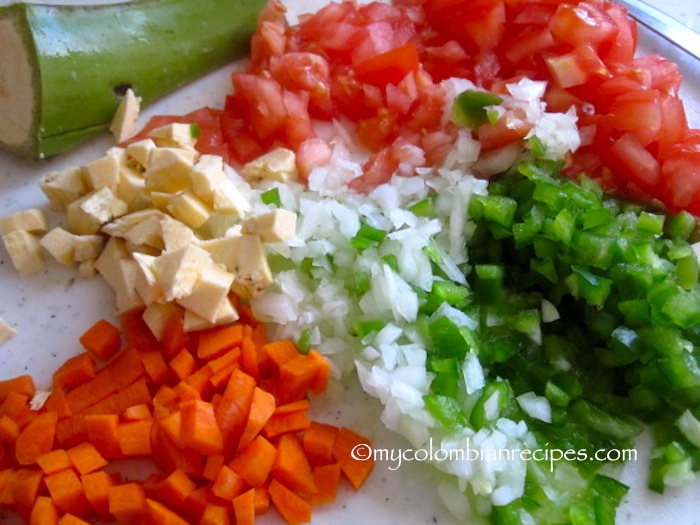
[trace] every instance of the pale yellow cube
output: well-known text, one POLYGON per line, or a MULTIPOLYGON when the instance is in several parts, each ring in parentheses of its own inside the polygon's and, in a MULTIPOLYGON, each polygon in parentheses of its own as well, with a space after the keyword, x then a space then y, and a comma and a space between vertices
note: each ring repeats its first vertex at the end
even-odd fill
POLYGON ((202 271, 211 261, 209 254, 204 250, 194 245, 190 245, 170 252, 165 252, 154 261, 153 270, 162 288, 165 301, 172 301, 189 295, 200 277, 202 271))
POLYGON ((94 234, 99 232, 101 227, 114 219, 128 213, 128 208, 125 202, 116 197, 109 187, 105 187, 88 194, 67 206, 67 213, 68 223, 70 227, 75 233, 82 234, 94 234))
POLYGON ((190 294, 178 299, 178 303, 182 306, 209 321, 213 323, 216 321, 218 310, 230 291, 234 279, 234 275, 226 271, 225 267, 215 264, 212 262, 203 269, 199 278, 192 289, 190 294))
POLYGON ((211 209, 190 191, 184 191, 171 199, 167 207, 174 218, 182 222, 191 228, 196 229, 203 225, 208 219, 212 213, 211 209))
POLYGON ((189 188, 190 184, 190 172, 194 164, 192 157, 184 150, 173 148, 157 148, 150 150, 148 162, 144 175, 146 190, 153 191, 171 193, 177 193, 189 188))
POLYGON ((40 240, 40 243, 47 252, 57 261, 62 264, 67 266, 72 265, 75 259, 74 234, 71 233, 60 227, 56 227, 43 236, 40 240))
POLYGON ((38 236, 24 230, 15 230, 1 237, 14 267, 20 276, 24 277, 38 273, 45 269, 45 264, 43 256, 43 249, 40 243, 38 236))
POLYGON ((77 167, 58 171, 53 171, 46 174, 42 177, 39 183, 40 188, 48 199, 52 207, 57 210, 62 211, 66 210, 68 205, 82 197, 89 191, 86 186, 81 168, 77 167))
POLYGON ((120 158, 116 155, 106 155, 85 165, 83 169, 84 176, 86 180, 86 185, 93 190, 97 190, 106 187, 116 187, 120 181, 120 158))
POLYGON ((248 218, 243 222, 242 229, 243 233, 251 233, 258 234, 263 242, 285 242, 291 239, 295 235, 296 227, 297 215, 290 211, 283 209, 275 209, 275 210, 248 218))
POLYGON ((7 215, 7 216, 0 218, 0 234, 4 235, 15 230, 24 230, 33 233, 45 233, 48 228, 48 222, 45 213, 39 209, 27 209, 7 215))

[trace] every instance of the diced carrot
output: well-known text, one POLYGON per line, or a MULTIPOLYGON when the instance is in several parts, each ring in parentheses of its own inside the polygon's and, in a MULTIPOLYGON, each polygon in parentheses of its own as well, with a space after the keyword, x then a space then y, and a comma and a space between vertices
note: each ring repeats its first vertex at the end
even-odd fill
POLYGON ((317 489, 317 492, 311 496, 311 501, 312 505, 331 503, 335 501, 340 482, 341 472, 340 464, 334 463, 327 464, 314 467, 313 472, 314 482, 317 489))
POLYGON ((119 416, 116 414, 95 414, 84 416, 85 425, 90 443, 92 443, 102 456, 108 459, 118 459, 123 457, 119 443, 117 431, 119 424, 119 416))
POLYGON ((58 521, 58 525, 90 525, 90 523, 71 513, 67 513, 62 516, 58 521))
POLYGON ((20 428, 18 424, 12 419, 6 415, 2 415, 0 418, 0 440, 3 440, 7 442, 14 442, 17 438, 20 432, 20 428))
POLYGON ((340 429, 335 426, 323 423, 312 421, 306 430, 303 435, 302 442, 304 450, 312 465, 321 465, 329 463, 333 461, 333 452, 336 439, 340 429))
POLYGON ((59 448, 60 449, 55 449, 43 454, 37 458, 36 463, 46 475, 52 474, 73 467, 70 457, 65 449, 59 448))
POLYGON ((256 385, 255 379, 239 369, 235 369, 231 375, 223 395, 217 406, 215 413, 218 425, 222 431, 226 442, 238 440, 246 424, 254 389, 256 385))
POLYGON ((29 517, 29 525, 57 525, 59 517, 58 511, 52 499, 48 496, 39 496, 35 502, 29 517))
POLYGON ((212 493, 223 500, 231 501, 240 494, 245 486, 245 481, 239 475, 226 465, 223 465, 218 474, 211 487, 212 493))
POLYGON ((191 523, 198 522, 202 518, 208 504, 219 504, 219 500, 214 501, 214 497, 211 492, 210 485, 201 485, 188 496, 183 513, 183 517, 187 519, 191 523))
POLYGON ((30 408, 29 405, 29 397, 18 392, 10 392, 5 398, 0 405, 0 416, 7 416, 14 421, 17 422, 21 419, 23 413, 30 408))
POLYGON ((81 481, 72 469, 66 469, 44 477, 44 482, 54 502, 58 508, 65 512, 70 512, 75 508, 80 505, 81 501, 85 496, 81 481))
POLYGON ((203 478, 209 481, 214 481, 218 475, 221 469, 225 463, 225 457, 223 453, 213 453, 208 455, 207 455, 202 475, 203 478))
POLYGON ((146 498, 143 486, 139 483, 132 482, 124 484, 114 485, 108 489, 109 512, 116 518, 119 523, 140 523, 142 518, 146 511, 146 498))
POLYGON ((152 419, 138 420, 140 421, 124 422, 120 423, 117 428, 117 437, 121 453, 126 457, 145 457, 150 455, 152 450, 151 435, 152 419))
POLYGON ((121 335, 119 329, 107 320, 100 320, 95 323, 84 333, 80 336, 79 340, 85 350, 95 357, 104 361, 111 359, 121 349, 121 335))
MULTIPOLYGON (((220 505, 211 504, 207 504, 198 525, 230 525, 230 520, 228 510, 227 508, 220 505)), ((238 521, 236 525, 241 525, 238 521)))
POLYGON ((86 498, 101 520, 108 521, 111 517, 109 511, 109 488, 118 484, 118 480, 113 476, 103 470, 99 470, 81 476, 81 481, 86 498))
POLYGON ((221 356, 208 362, 204 367, 211 371, 209 381, 213 388, 217 390, 224 386, 230 377, 233 371, 240 366, 239 359, 240 361, 241 352, 239 348, 235 348, 228 351, 221 356))
POLYGON ((150 404, 152 399, 148 385, 144 378, 140 378, 122 389, 112 394, 91 406, 83 411, 84 414, 106 413, 109 414, 121 414, 129 407, 141 404, 150 404))
POLYGON ((153 398, 154 416, 156 419, 160 419, 165 416, 170 414, 176 408, 178 401, 177 393, 170 387, 166 385, 161 385, 153 398))
POLYGON ((245 325, 250 326, 255 326, 259 323, 253 314, 251 306, 246 303, 240 303, 237 309, 239 316, 239 321, 245 325))
POLYGON ((210 360, 219 357, 227 351, 241 344, 243 333, 243 325, 239 324, 235 324, 230 326, 213 328, 200 334, 198 342, 197 357, 203 360, 210 360))
POLYGON ((160 342, 160 347, 167 359, 176 355, 183 349, 187 347, 189 340, 189 335, 184 329, 184 310, 178 308, 167 320, 160 342))
POLYGON ((57 423, 55 440, 57 444, 62 447, 67 448, 74 446, 87 439, 87 427, 86 427, 84 415, 78 414, 68 418, 61 419, 57 423))
POLYGON ((180 447, 157 425, 153 425, 152 432, 152 458, 155 464, 164 472, 171 472, 175 470, 181 470, 189 476, 196 477, 201 476, 203 465, 202 454, 195 450, 180 447))
POLYGON ((72 415, 72 413, 66 397, 66 393, 64 389, 55 385, 50 395, 44 404, 43 408, 47 411, 52 411, 56 412, 59 420, 66 418, 72 415))
POLYGON ((239 449, 249 444, 260 432, 274 412, 276 405, 274 396, 268 392, 258 387, 255 387, 253 393, 247 421, 242 434, 238 443, 239 449))
POLYGON ((273 479, 270 484, 269 489, 270 500, 287 524, 296 525, 309 522, 311 518, 311 506, 310 502, 302 498, 278 481, 273 479))
POLYGON ((10 379, 0 381, 0 402, 4 401, 7 396, 12 392, 26 396, 28 398, 32 398, 36 392, 35 384, 33 378, 29 375, 21 375, 10 379))
POLYGON ((151 411, 149 406, 145 404, 138 404, 140 405, 135 405, 128 408, 124 411, 123 418, 126 421, 137 421, 147 419, 151 419, 152 417, 151 411))
POLYGON ((178 447, 185 448, 181 440, 182 432, 182 415, 180 410, 177 410, 159 421, 159 426, 178 447))
POLYGON ((311 405, 310 401, 306 398, 295 401, 277 406, 274 413, 276 415, 281 415, 288 414, 294 412, 301 411, 305 411, 309 409, 311 405))
POLYGON ((189 525, 188 522, 160 502, 147 498, 146 501, 146 518, 143 523, 150 525, 189 525))
POLYGON ((17 462, 21 465, 30 465, 35 464, 38 457, 50 451, 53 447, 54 440, 58 418, 55 412, 44 412, 39 415, 25 427, 20 432, 15 442, 15 455, 17 462))
POLYGON ((184 446, 198 450, 206 454, 211 453, 222 452, 224 443, 221 431, 217 424, 214 409, 210 403, 199 400, 192 400, 181 403, 180 410, 182 415, 181 440, 184 446))
POLYGON ((108 464, 104 457, 99 452, 93 444, 89 442, 84 442, 66 450, 71 462, 80 475, 84 475, 102 468, 108 464))
POLYGON ((251 338, 255 344, 256 348, 260 348, 268 342, 267 337, 265 324, 259 323, 253 327, 251 338))
POLYGON ((151 349, 160 347, 158 342, 143 318, 143 314, 144 308, 136 308, 120 314, 120 323, 123 331, 129 344, 139 351, 151 349))
POLYGON ((340 466, 343 473, 355 490, 359 489, 371 472, 374 466, 374 460, 371 454, 366 460, 356 459, 353 452, 359 444, 370 446, 369 440, 345 427, 341 427, 336 438, 333 449, 333 456, 340 466))
POLYGON ((195 390, 196 390, 201 398, 208 398, 212 391, 212 387, 210 382, 211 372, 206 368, 199 368, 184 379, 184 382, 191 386, 195 390))
POLYGON ((35 469, 18 469, 15 474, 13 496, 16 507, 22 514, 29 514, 37 499, 44 475, 41 470, 35 469))
POLYGON ((166 382, 169 376, 169 368, 162 353, 158 348, 139 351, 139 355, 143 366, 147 375, 153 384, 160 385, 166 382))
POLYGON ((54 384, 59 387, 69 391, 81 384, 88 382, 96 376, 96 366, 91 354, 84 352, 70 358, 54 372, 52 379, 54 384))
POLYGON ((256 489, 250 489, 245 492, 237 496, 233 500, 233 506, 236 525, 254 525, 255 521, 255 493, 256 489))
POLYGON ((263 514, 268 511, 270 505, 270 501, 268 487, 268 483, 254 489, 255 493, 255 502, 254 500, 255 514, 258 515, 263 514))
POLYGON ((201 395, 199 391, 185 381, 181 381, 173 387, 173 389, 181 401, 197 400, 201 399, 201 395))
POLYGON ((263 430, 265 437, 270 439, 289 432, 298 432, 306 429, 310 426, 310 421, 306 410, 299 410, 299 411, 277 414, 273 414, 267 422, 263 430))
POLYGON ((0 508, 14 506, 14 484, 15 470, 9 467, 8 469, 0 470, 0 508))
POLYGON ((291 340, 280 340, 282 341, 269 342, 262 346, 262 350, 265 354, 277 368, 279 368, 289 361, 301 355, 296 346, 291 340))
POLYGON ((196 370, 197 366, 193 356, 186 348, 182 348, 168 363, 171 370, 179 380, 183 380, 192 374, 196 370))
POLYGON ((304 398, 309 392, 311 383, 315 378, 319 365, 317 361, 308 356, 299 354, 296 358, 291 359, 280 366, 279 370, 280 376, 280 381, 283 386, 279 393, 282 402, 287 403, 304 398))
POLYGON ((166 505, 170 508, 179 511, 182 509, 188 497, 197 487, 195 483, 186 473, 179 469, 176 469, 160 482, 155 489, 156 499, 166 505))
POLYGON ((243 370, 257 380, 260 377, 260 373, 258 363, 258 352, 254 342, 250 337, 244 337, 241 343, 241 365, 243 370))
POLYGON ((259 434, 252 442, 241 450, 230 462, 229 466, 249 484, 253 487, 259 487, 266 481, 275 459, 276 453, 276 449, 270 442, 259 434))
POLYGON ((272 478, 279 481, 299 495, 309 496, 315 493, 317 489, 314 483, 313 474, 308 460, 305 454, 301 441, 297 435, 289 433, 281 436, 277 444, 277 453, 271 471, 272 478))
MULTIPOLYGON (((144 372, 139 354, 131 347, 127 347, 103 368, 99 370, 93 379, 76 387, 67 393, 66 397, 71 410, 75 414, 81 412, 103 400, 114 393, 119 391, 132 384, 142 377, 144 372)), ((131 403, 127 406, 122 408, 119 413, 129 406, 139 403, 131 403)))
POLYGON ((316 350, 310 350, 308 354, 309 358, 315 361, 317 365, 316 372, 310 383, 310 388, 313 393, 318 395, 326 390, 331 376, 331 371, 330 362, 316 350))

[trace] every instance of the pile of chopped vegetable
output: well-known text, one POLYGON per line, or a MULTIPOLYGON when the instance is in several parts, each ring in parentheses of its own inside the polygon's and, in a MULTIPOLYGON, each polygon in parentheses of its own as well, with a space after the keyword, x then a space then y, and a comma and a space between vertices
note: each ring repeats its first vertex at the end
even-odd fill
POLYGON ((357 490, 372 470, 373 461, 356 461, 350 451, 366 439, 348 429, 310 420, 308 393, 322 393, 330 376, 327 362, 314 350, 302 355, 291 341, 267 342, 263 327, 250 315, 236 324, 195 333, 184 332, 182 317, 172 318, 166 338, 159 342, 143 319, 141 309, 121 315, 121 326, 127 341, 123 347, 121 329, 105 320, 95 324, 79 338, 85 352, 72 357, 54 372, 52 390, 41 407, 35 406, 37 392, 31 375, 0 381, 0 436, 3 454, 0 460, 0 506, 18 511, 28 524, 85 524, 97 520, 121 523, 186 524, 251 524, 272 506, 288 524, 310 522, 312 506, 333 502, 342 476, 357 490), (121 477, 120 460, 137 458, 151 463, 152 474, 144 479, 121 477))
MULTIPOLYGON (((231 164, 226 174, 250 205, 245 209, 204 189, 192 174, 149 178, 145 161, 146 208, 169 212, 193 233, 168 247, 162 216, 155 217, 160 233, 143 235, 138 221, 122 232, 113 216, 85 235, 106 234, 124 250, 113 273, 97 269, 120 294, 142 305, 117 300, 130 344, 117 359, 140 359, 143 398, 123 403, 103 418, 85 414, 102 399, 77 408, 68 404, 74 390, 100 391, 100 373, 87 353, 65 368, 68 386, 59 383, 40 412, 30 412, 27 379, 4 383, 5 400, 17 398, 19 409, 8 416, 2 440, 15 442, 42 417, 55 427, 57 442, 68 455, 86 439, 105 460, 145 451, 146 441, 118 429, 150 425, 150 452, 164 473, 143 484, 117 484, 99 497, 115 505, 117 520, 172 511, 218 519, 217 498, 231 500, 250 515, 267 495, 288 523, 306 522, 319 486, 344 474, 357 489, 372 466, 348 460, 348 450, 363 439, 352 432, 308 422, 306 391, 320 391, 329 374, 358 376, 363 389, 383 403, 382 422, 417 448, 479 453, 428 459, 446 475, 436 490, 457 521, 478 515, 496 524, 611 524, 628 489, 604 468, 622 457, 595 458, 594 452, 630 449, 646 423, 655 431, 649 488, 659 492, 691 481, 700 467, 699 266, 695 236, 698 190, 697 132, 689 128, 677 92, 681 79, 676 66, 659 57, 635 57, 636 28, 621 5, 606 1, 568 3, 512 1, 396 0, 392 3, 332 3, 290 25, 280 4, 272 0, 261 15, 246 71, 233 72, 233 90, 222 109, 204 108, 183 116, 157 116, 122 151, 140 151, 147 137, 169 129, 196 129, 188 155, 219 156, 231 164), (236 278, 207 279, 203 297, 215 288, 219 308, 205 309, 195 286, 179 287, 187 272, 158 271, 157 259, 200 249, 236 278), (259 242, 261 273, 240 293, 240 238, 271 231, 277 232, 259 242), (501 457, 503 450, 574 451, 566 460, 501 457), (297 222, 282 235, 265 218, 292 216, 297 222), (245 393, 246 415, 227 403, 234 390, 245 393), (182 497, 171 472, 189 479, 190 497, 182 497), (236 345, 220 341, 234 331, 249 332, 236 345), (233 457, 220 447, 234 433, 233 457), (128 285, 129 267, 139 270, 140 279, 128 285), (275 438, 275 423, 291 437, 275 438), (269 465, 265 476, 248 465, 269 465), (66 406, 75 417, 56 419, 66 406)), ((11 456, 0 485, 0 503, 31 513, 30 505, 73 511, 39 494, 38 479, 55 473, 26 468, 11 456), (25 485, 9 481, 16 471, 32 470, 25 485)), ((63 476, 83 474, 75 461, 64 464, 63 476)), ((41 453, 56 453, 44 437, 41 453)))

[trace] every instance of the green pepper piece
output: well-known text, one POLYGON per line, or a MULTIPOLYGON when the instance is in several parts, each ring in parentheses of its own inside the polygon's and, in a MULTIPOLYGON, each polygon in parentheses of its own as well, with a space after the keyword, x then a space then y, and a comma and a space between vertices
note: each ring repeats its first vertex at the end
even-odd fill
POLYGON ((602 307, 610 293, 612 285, 612 280, 595 274, 579 266, 572 266, 572 274, 566 280, 569 289, 574 297, 584 299, 589 305, 593 306, 602 307))
POLYGON ((491 421, 495 421, 506 407, 513 400, 513 393, 508 383, 501 381, 495 381, 486 384, 481 395, 473 407, 469 417, 469 421, 476 430, 483 428, 491 421), (489 413, 493 408, 495 413, 489 413))
POLYGON ((642 426, 631 418, 619 415, 615 415, 583 399, 579 398, 572 401, 570 405, 570 412, 580 422, 591 429, 603 435, 614 439, 623 440, 633 438, 641 432, 642 426))
POLYGON ((452 110, 452 118, 455 123, 461 126, 468 127, 475 130, 480 125, 488 121, 487 107, 502 104, 502 99, 498 96, 489 92, 469 89, 462 92, 455 97, 452 110))
POLYGON ((466 416, 455 398, 436 394, 426 394, 423 398, 427 410, 443 427, 449 431, 455 431, 467 424, 466 416))

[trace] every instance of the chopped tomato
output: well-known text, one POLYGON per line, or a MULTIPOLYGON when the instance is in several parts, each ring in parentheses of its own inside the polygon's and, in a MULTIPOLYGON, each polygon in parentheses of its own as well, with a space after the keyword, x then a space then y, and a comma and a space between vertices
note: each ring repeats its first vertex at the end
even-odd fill
POLYGON ((655 191, 658 187, 661 180, 661 172, 659 163, 643 145, 636 136, 631 133, 626 133, 613 143, 604 157, 613 174, 614 178, 618 179, 623 187, 631 182, 648 192, 655 191))
POLYGON ((591 2, 583 1, 576 3, 565 3, 559 4, 549 23, 549 28, 553 36, 557 41, 568 44, 575 48, 580 46, 588 45, 599 52, 602 48, 606 51, 610 48, 619 30, 618 23, 598 4, 591 2))
MULTIPOLYGON (((502 90, 506 84, 524 77, 547 81, 546 101, 550 112, 576 108, 583 142, 566 169, 573 177, 585 172, 605 188, 648 200, 660 200, 673 210, 688 209, 700 215, 699 132, 689 130, 683 105, 678 96, 682 78, 677 65, 655 55, 636 57, 637 26, 623 5, 609 0, 409 0, 373 1, 363 4, 349 0, 332 1, 314 13, 300 16, 297 24, 289 26, 279 0, 271 0, 260 16, 258 28, 251 40, 251 60, 248 69, 232 74, 233 93, 227 97, 223 111, 209 108, 178 118, 154 117, 148 129, 174 121, 197 122, 203 131, 197 147, 200 151, 219 152, 232 162, 243 163, 279 145, 295 150, 302 177, 330 158, 330 143, 315 136, 313 119, 351 123, 353 135, 373 154, 365 165, 366 174, 352 185, 363 192, 387 180, 396 172, 407 173, 413 166, 440 164, 458 136, 456 127, 445 119, 446 89, 440 82, 451 77, 467 78, 485 89, 502 90)), ((508 114, 493 124, 482 124, 475 134, 486 151, 523 140, 531 126, 514 114, 508 114)))
POLYGON ((413 41, 403 46, 388 51, 368 59, 356 65, 355 70, 359 81, 382 87, 388 84, 398 85, 405 77, 419 68, 419 58, 417 46, 413 41))
POLYGON ((562 55, 552 56, 545 58, 545 62, 555 82, 559 87, 568 88, 579 86, 594 80, 609 77, 610 73, 591 45, 587 44, 580 44, 571 51, 562 55))

